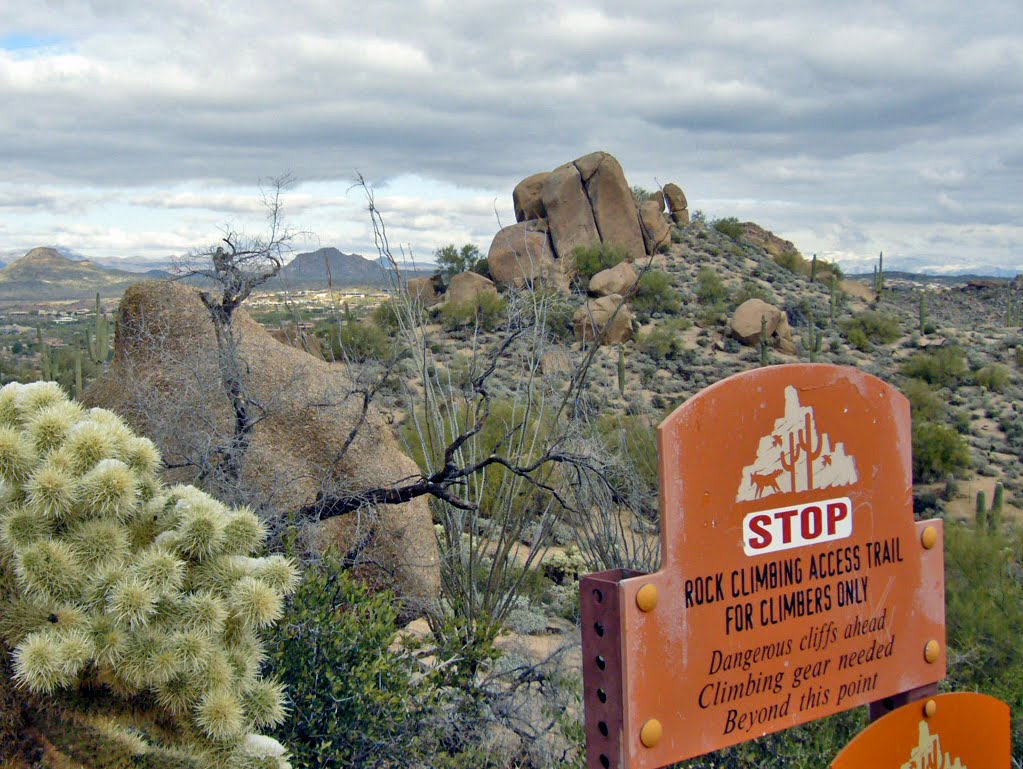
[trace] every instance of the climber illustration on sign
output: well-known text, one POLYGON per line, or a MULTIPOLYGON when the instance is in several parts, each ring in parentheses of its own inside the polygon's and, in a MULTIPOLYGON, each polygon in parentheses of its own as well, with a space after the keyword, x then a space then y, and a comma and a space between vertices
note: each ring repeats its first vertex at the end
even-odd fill
POLYGON ((788 386, 784 390, 785 404, 783 416, 776 420, 770 433, 760 439, 755 460, 743 469, 736 500, 740 502, 757 500, 778 493, 800 492, 852 485, 858 480, 854 458, 846 454, 844 443, 836 442, 817 424, 813 408, 801 405, 796 387, 788 386))

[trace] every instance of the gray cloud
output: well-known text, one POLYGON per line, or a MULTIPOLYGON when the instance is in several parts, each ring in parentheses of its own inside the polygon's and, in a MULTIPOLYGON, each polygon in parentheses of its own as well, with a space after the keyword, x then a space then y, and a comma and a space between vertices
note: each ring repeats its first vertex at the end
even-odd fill
MULTIPOLYGON (((479 191, 479 202, 500 195, 503 210, 517 179, 599 148, 617 154, 634 184, 679 181, 695 206, 715 215, 742 215, 790 237, 799 232, 802 248, 844 254, 885 247, 905 257, 952 260, 982 244, 984 262, 1012 264, 1023 225, 1023 12, 1016 1, 993 0, 980 9, 954 2, 896 2, 879 6, 802 0, 780 10, 746 0, 706 5, 650 0, 561 5, 533 2, 299 2, 283 6, 263 0, 203 4, 174 0, 132 4, 116 0, 67 5, 54 0, 9 10, 7 28, 68 41, 37 52, 0 52, 0 132, 6 181, 21 191, 36 186, 65 191, 56 197, 87 199, 77 189, 104 189, 153 209, 252 214, 252 204, 219 187, 253 186, 260 177, 290 169, 303 181, 336 183, 340 194, 355 168, 379 185, 408 173, 479 191), (178 191, 165 196, 149 191, 164 184, 178 191)), ((484 244, 496 226, 491 205, 473 214, 452 209, 433 216, 412 206, 396 210, 408 235, 433 244, 451 232, 469 233, 484 244)), ((45 196, 24 194, 21 205, 46 210, 45 196)), ((11 205, 0 187, 0 208, 11 205)))

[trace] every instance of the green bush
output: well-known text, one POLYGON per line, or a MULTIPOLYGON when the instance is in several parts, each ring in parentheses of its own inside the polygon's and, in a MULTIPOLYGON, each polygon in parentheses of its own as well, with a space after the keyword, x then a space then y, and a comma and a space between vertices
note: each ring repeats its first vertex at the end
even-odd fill
POLYGON ((657 362, 675 359, 681 355, 685 349, 680 334, 691 325, 687 320, 683 322, 667 323, 659 324, 650 330, 637 335, 635 343, 637 350, 644 353, 657 362))
POLYGON ((717 219, 712 222, 713 228, 719 232, 733 239, 738 239, 743 233, 742 223, 735 217, 727 217, 725 218, 717 219))
POLYGON ((997 392, 1003 392, 1009 381, 1009 372, 1005 367, 998 364, 993 364, 984 367, 974 374, 974 380, 976 384, 989 390, 997 392))
POLYGON ((573 265, 576 273, 575 282, 580 288, 585 289, 590 279, 597 273, 610 268, 626 260, 627 256, 625 249, 620 246, 601 243, 593 246, 578 246, 572 252, 573 265))
POLYGON ((809 272, 809 268, 806 262, 798 252, 794 251, 786 251, 774 257, 775 263, 793 273, 800 275, 807 275, 809 272))
POLYGON ((372 322, 379 328, 387 333, 392 335, 400 330, 399 314, 400 310, 394 299, 390 299, 383 302, 375 308, 371 315, 372 322))
POLYGON ((873 310, 867 310, 840 323, 841 328, 849 343, 861 351, 868 351, 876 344, 888 344, 898 339, 901 335, 901 330, 897 319, 893 316, 873 310))
POLYGON ((955 384, 966 373, 967 367, 963 350, 957 346, 941 347, 933 352, 924 352, 916 353, 901 366, 901 373, 909 377, 920 379, 933 385, 942 387, 955 384))
POLYGON ((399 610, 392 592, 367 588, 344 570, 339 558, 328 554, 320 564, 307 566, 298 590, 286 606, 285 615, 271 641, 268 668, 288 689, 293 716, 277 730, 276 737, 289 745, 295 769, 313 769, 325 766, 350 767, 404 767, 430 750, 427 740, 430 730, 423 727, 441 701, 441 691, 432 678, 420 676, 418 664, 409 651, 395 650, 399 610))
POLYGON ((697 274, 698 285, 696 291, 697 298, 700 303, 706 305, 711 305, 722 303, 728 298, 729 292, 727 287, 715 271, 709 267, 703 267, 697 274))
POLYGON ((943 422, 946 416, 947 408, 945 403, 926 382, 918 379, 910 379, 901 387, 903 394, 910 400, 912 419, 917 421, 943 422))
POLYGON ((476 245, 468 243, 459 248, 450 244, 436 250, 434 254, 435 260, 443 275, 450 278, 460 273, 469 271, 480 272, 486 264, 487 260, 476 245))
POLYGON ((679 294, 672 286, 670 277, 662 271, 646 271, 639 279, 635 296, 631 303, 634 310, 642 312, 663 312, 671 314, 677 313, 681 308, 681 298, 679 294))
POLYGON ((737 307, 747 300, 754 298, 759 299, 770 304, 774 304, 775 300, 770 291, 754 281, 750 280, 745 280, 739 290, 734 292, 731 300, 733 305, 737 307))
POLYGON ((438 313, 441 323, 447 330, 452 331, 469 328, 478 328, 484 331, 493 331, 497 329, 503 319, 506 306, 505 300, 497 294, 486 292, 480 292, 474 300, 457 303, 447 302, 440 306, 438 313))
POLYGON ((374 323, 362 321, 348 321, 342 323, 339 333, 336 329, 331 331, 329 338, 331 354, 334 360, 350 360, 356 362, 363 362, 367 360, 386 360, 394 355, 394 340, 374 323))
POLYGON ((945 540, 946 617, 949 669, 943 688, 953 691, 979 691, 1001 699, 1009 704, 1013 721, 1012 730, 1015 756, 1023 755, 1023 646, 1020 642, 1023 632, 1023 563, 1019 538, 994 531, 983 536, 960 524, 946 525, 945 540))
POLYGON ((949 475, 959 475, 969 466, 970 460, 967 444, 956 430, 933 422, 921 421, 914 423, 912 428, 913 470, 914 482, 925 483, 937 481, 945 478, 949 475))

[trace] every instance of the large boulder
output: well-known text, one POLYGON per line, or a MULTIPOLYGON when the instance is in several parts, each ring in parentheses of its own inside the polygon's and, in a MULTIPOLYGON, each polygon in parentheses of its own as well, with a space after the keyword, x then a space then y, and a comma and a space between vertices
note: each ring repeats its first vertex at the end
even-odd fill
POLYGON ((478 297, 482 294, 490 294, 497 295, 497 290, 493 282, 485 277, 474 272, 464 272, 456 275, 452 278, 446 293, 446 301, 453 304, 459 304, 477 301, 478 297))
MULTIPOLYGON (((87 404, 111 408, 158 445, 166 463, 166 481, 196 483, 229 502, 251 504, 266 515, 284 516, 315 504, 319 499, 399 484, 419 475, 418 466, 405 454, 382 418, 373 407, 363 416, 359 397, 351 397, 355 386, 343 369, 276 341, 242 309, 236 310, 233 323, 236 352, 229 370, 247 396, 250 415, 255 416, 239 459, 237 478, 224 471, 224 447, 240 450, 235 430, 236 415, 221 376, 222 363, 211 318, 196 289, 171 282, 146 282, 129 287, 120 302, 114 360, 108 372, 93 383, 83 397, 87 404), (354 439, 349 444, 349 432, 358 425, 354 439)), ((400 505, 384 505, 329 519, 318 525, 321 546, 336 545, 363 568, 368 579, 393 586, 409 598, 430 603, 439 593, 439 560, 429 507, 425 496, 400 505)))
POLYGON ((546 218, 547 214, 543 202, 543 186, 551 172, 542 172, 530 176, 520 182, 513 190, 513 205, 517 222, 546 218))
POLYGON ((576 337, 580 341, 585 342, 597 339, 601 333, 606 332, 600 343, 607 345, 616 344, 630 340, 633 334, 633 315, 621 295, 613 294, 588 301, 576 311, 573 319, 576 337))
POLYGON ((533 219, 503 228, 493 239, 488 256, 489 271, 495 283, 519 288, 538 281, 553 283, 558 270, 549 240, 546 219, 533 219))
POLYGON ((606 296, 612 294, 627 296, 635 290, 638 276, 632 264, 628 262, 622 262, 613 267, 596 273, 590 280, 588 287, 589 293, 598 296, 606 296))
POLYGON ((410 300, 421 303, 423 307, 428 307, 438 304, 443 300, 443 296, 437 289, 437 281, 431 277, 418 277, 407 280, 407 289, 410 300))
POLYGON ((682 189, 676 183, 669 183, 663 186, 662 191, 668 207, 668 211, 672 219, 676 224, 685 225, 689 224, 690 218, 687 199, 682 189))
POLYGON ((762 319, 766 320, 765 330, 770 344, 786 354, 793 354, 795 350, 791 329, 784 311, 760 299, 752 298, 742 303, 735 311, 729 323, 730 332, 732 336, 746 346, 756 346, 760 344, 762 329, 762 319))
POLYGON ((631 260, 643 259, 646 253, 637 215, 636 203, 619 162, 607 152, 595 152, 577 159, 574 163, 579 172, 593 215, 601 243, 622 247, 631 260))
POLYGON ((656 200, 648 200, 641 205, 639 219, 642 225, 642 231, 647 253, 651 254, 656 253, 661 246, 670 244, 671 238, 671 227, 664 213, 663 202, 656 200))
POLYGON ((554 170, 543 183, 542 200, 548 219, 550 235, 556 254, 561 258, 570 258, 575 247, 596 245, 601 242, 591 207, 584 188, 579 170, 573 163, 567 163, 554 170))

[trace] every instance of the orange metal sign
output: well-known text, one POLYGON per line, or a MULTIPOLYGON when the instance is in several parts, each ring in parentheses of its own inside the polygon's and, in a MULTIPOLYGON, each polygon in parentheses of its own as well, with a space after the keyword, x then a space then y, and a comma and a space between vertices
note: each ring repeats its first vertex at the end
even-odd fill
POLYGON ((906 705, 875 722, 854 738, 831 764, 831 769, 863 769, 867 767, 889 767, 907 769, 1009 769, 1011 762, 1011 740, 1010 711, 1008 705, 990 696, 974 693, 949 693, 906 705))
POLYGON ((659 428, 662 566, 656 573, 607 572, 588 576, 581 582, 585 697, 589 766, 604 769, 652 769, 942 680, 945 674, 944 591, 941 521, 914 523, 912 510, 911 444, 909 402, 891 386, 858 370, 824 365, 769 367, 734 376, 704 390, 669 416, 659 428))

